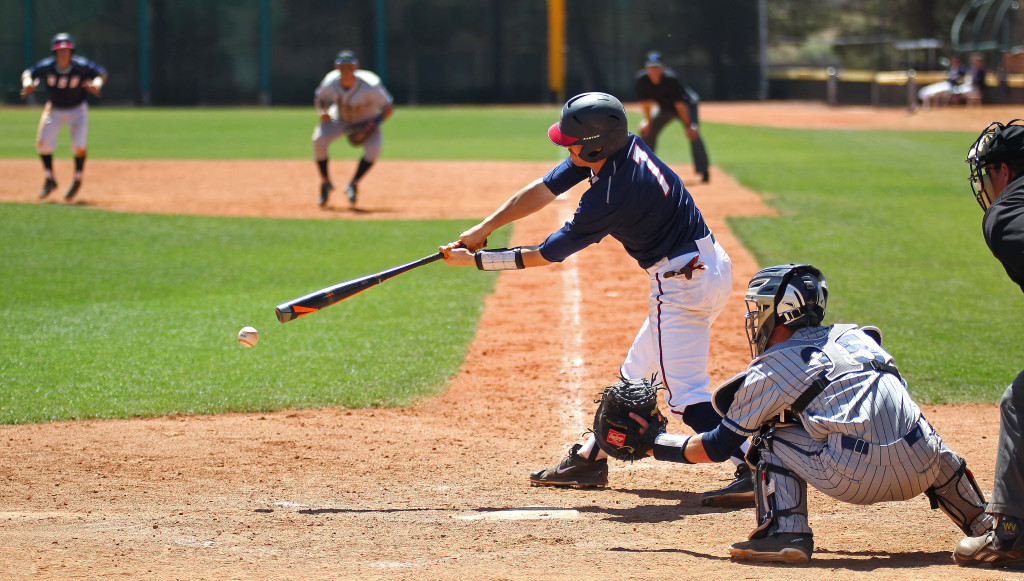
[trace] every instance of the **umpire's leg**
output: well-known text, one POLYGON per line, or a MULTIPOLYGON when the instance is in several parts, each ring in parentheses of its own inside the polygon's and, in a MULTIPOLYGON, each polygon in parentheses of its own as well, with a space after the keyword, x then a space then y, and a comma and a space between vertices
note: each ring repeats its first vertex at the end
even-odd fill
MULTIPOLYGON (((709 159, 702 137, 698 134, 697 138, 691 141, 691 152, 694 163, 696 173, 700 174, 705 182, 709 181, 709 159)), ((697 105, 691 102, 686 104, 690 118, 692 123, 699 124, 698 117, 697 105)))
POLYGON ((1004 393, 1000 403, 1000 427, 995 468, 993 493, 987 508, 988 513, 998 513, 1024 520, 1024 505, 1021 501, 1024 497, 1024 435, 1021 430, 1024 425, 1024 371, 1022 371, 1004 393))

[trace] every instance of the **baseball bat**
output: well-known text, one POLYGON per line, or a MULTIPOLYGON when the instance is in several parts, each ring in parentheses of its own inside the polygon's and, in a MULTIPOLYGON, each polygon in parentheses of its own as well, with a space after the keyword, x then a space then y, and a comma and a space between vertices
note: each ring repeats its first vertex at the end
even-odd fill
POLYGON ((415 261, 405 264, 374 274, 340 283, 278 305, 275 310, 276 315, 281 324, 325 308, 375 286, 391 278, 408 271, 443 258, 443 252, 438 252, 415 261))

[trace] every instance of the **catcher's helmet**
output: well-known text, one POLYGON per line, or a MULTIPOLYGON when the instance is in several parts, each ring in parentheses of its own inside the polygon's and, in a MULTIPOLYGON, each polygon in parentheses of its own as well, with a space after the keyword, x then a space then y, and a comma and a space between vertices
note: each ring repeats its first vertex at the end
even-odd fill
POLYGON ((768 339, 778 324, 790 327, 807 327, 820 325, 824 318, 828 294, 827 281, 821 271, 810 265, 785 264, 762 269, 749 282, 745 300, 747 305, 746 330, 753 358, 759 355, 767 348, 768 339))
POLYGON ((993 190, 992 181, 985 171, 987 166, 1008 163, 1018 172, 1024 169, 1024 120, 1015 119, 1004 125, 998 122, 991 123, 976 139, 969 152, 966 161, 970 167, 969 181, 975 196, 982 209, 986 210, 994 201, 996 194, 993 190))
POLYGON ((51 51, 55 51, 59 49, 66 48, 73 50, 75 49, 74 41, 70 34, 66 33, 58 33, 51 39, 51 51))
POLYGON ((548 131, 549 139, 557 145, 566 146, 580 144, 584 145, 579 155, 584 161, 595 162, 611 156, 625 146, 628 140, 628 124, 624 107, 618 99, 609 94, 597 92, 590 92, 580 94, 572 98, 563 106, 559 122, 552 125, 548 131))
POLYGON ((336 67, 337 66, 348 64, 358 65, 358 60, 354 54, 351 50, 341 50, 337 55, 334 63, 336 67))

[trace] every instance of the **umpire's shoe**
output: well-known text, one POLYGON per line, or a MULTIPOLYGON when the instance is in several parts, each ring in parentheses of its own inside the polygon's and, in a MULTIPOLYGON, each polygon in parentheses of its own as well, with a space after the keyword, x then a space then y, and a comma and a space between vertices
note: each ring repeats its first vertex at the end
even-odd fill
POLYGON ((813 536, 809 533, 776 533, 763 538, 734 544, 729 547, 730 554, 733 559, 743 561, 768 562, 783 562, 789 564, 805 564, 809 563, 813 550, 813 536))
POLYGON ((580 456, 578 452, 583 445, 575 444, 564 459, 555 467, 532 472, 530 476, 531 485, 540 485, 566 487, 595 487, 606 486, 608 482, 608 463, 607 458, 594 461, 588 460, 580 456))
POLYGON ((322 183, 320 190, 320 194, 318 202, 319 206, 323 207, 327 204, 329 197, 330 193, 334 188, 333 184, 330 181, 322 183))
POLYGON ((39 198, 41 199, 46 197, 56 189, 57 185, 56 181, 50 178, 47 178, 44 183, 39 193, 39 198))
POLYGON ((1024 568, 1024 520, 997 513, 995 517, 993 528, 979 536, 962 538, 953 552, 954 561, 960 566, 973 567, 1001 567, 1024 568))
POLYGON ((753 473, 747 464, 740 464, 734 474, 735 481, 719 489, 706 492, 701 495, 700 502, 701 506, 716 507, 754 507, 754 486, 753 473))

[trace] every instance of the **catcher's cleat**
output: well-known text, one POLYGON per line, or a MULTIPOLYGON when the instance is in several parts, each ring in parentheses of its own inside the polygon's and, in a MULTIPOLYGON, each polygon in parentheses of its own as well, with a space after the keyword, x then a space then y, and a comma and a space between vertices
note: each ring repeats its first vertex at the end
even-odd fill
POLYGON ((64 200, 72 200, 78 192, 81 186, 81 180, 74 180, 64 195, 64 200))
POLYGON ((531 485, 540 485, 564 487, 597 487, 606 486, 608 482, 608 463, 607 458, 591 461, 579 456, 578 452, 583 445, 575 444, 564 459, 555 467, 532 472, 530 476, 531 485))
POLYGON ((740 464, 734 474, 735 481, 719 489, 702 493, 700 500, 700 506, 717 507, 754 507, 754 486, 753 473, 747 464, 740 464))
POLYGON ((323 182, 320 189, 320 194, 318 204, 322 207, 327 204, 330 193, 334 188, 333 184, 330 182, 323 182))
POLYGON ((763 538, 734 544, 729 547, 730 555, 734 560, 764 562, 783 562, 789 564, 805 564, 809 563, 813 550, 813 536, 809 533, 776 533, 763 538))
POLYGON ((1024 523, 1021 519, 997 514, 992 528, 981 535, 961 539, 953 553, 954 560, 958 565, 968 567, 1001 567, 1024 568, 1024 523))
POLYGON ((346 188, 345 192, 348 199, 351 205, 355 205, 357 198, 357 187, 355 183, 350 183, 346 188))
POLYGON ((57 184, 55 180, 47 178, 44 183, 39 193, 39 198, 45 198, 57 188, 57 184))

